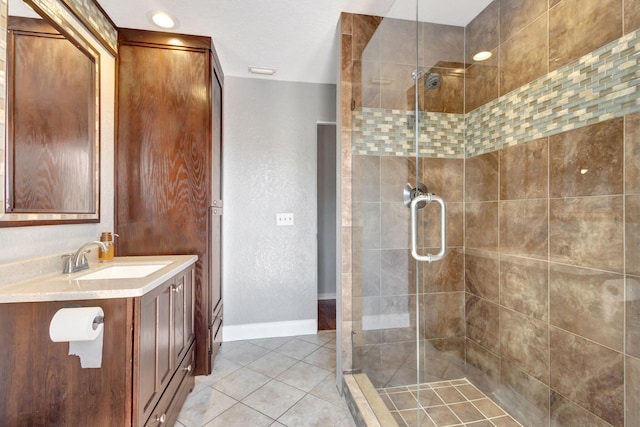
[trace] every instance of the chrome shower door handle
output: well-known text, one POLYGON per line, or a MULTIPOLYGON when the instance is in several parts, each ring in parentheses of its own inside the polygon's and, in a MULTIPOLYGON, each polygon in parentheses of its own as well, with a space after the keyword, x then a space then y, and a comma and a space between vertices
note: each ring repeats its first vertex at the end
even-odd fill
POLYGON ((410 204, 411 220, 411 253, 414 259, 418 261, 425 261, 429 263, 443 259, 446 252, 446 207, 442 198, 432 194, 426 194, 414 197, 410 204), (418 204, 421 202, 426 202, 428 204, 433 201, 437 202, 440 206, 441 227, 440 232, 440 241, 441 241, 439 254, 434 255, 430 254, 422 255, 418 254, 418 204))

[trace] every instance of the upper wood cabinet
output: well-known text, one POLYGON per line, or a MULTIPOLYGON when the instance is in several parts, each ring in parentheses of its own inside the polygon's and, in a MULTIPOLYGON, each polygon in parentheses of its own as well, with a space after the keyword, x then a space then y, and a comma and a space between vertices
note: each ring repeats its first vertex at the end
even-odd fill
POLYGON ((117 72, 116 200, 116 229, 119 236, 115 251, 118 256, 136 255, 195 254, 199 256, 194 277, 196 356, 196 374, 209 374, 212 368, 214 310, 220 303, 220 222, 215 219, 212 207, 220 203, 222 128, 222 73, 210 38, 136 30, 120 29, 119 34, 119 54, 117 72))
POLYGON ((7 43, 7 146, 6 159, 6 212, 14 214, 39 213, 81 214, 97 214, 96 159, 96 88, 94 59, 44 20, 10 16, 8 20, 7 43))

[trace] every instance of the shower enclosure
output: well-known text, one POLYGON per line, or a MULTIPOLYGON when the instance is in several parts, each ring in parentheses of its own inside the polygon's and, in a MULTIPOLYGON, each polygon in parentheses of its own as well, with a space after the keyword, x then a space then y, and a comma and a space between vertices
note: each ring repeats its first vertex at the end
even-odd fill
POLYGON ((384 17, 347 14, 342 15, 342 265, 342 364, 346 371, 359 374, 378 391, 370 405, 382 402, 386 412, 400 425, 435 425, 612 426, 640 426, 640 122, 638 53, 640 45, 640 8, 631 7, 631 1, 530 1, 495 0, 463 23, 435 22, 426 0, 396 0, 384 17), (479 51, 493 54, 484 61, 473 59, 479 51), (595 21, 595 30, 583 24, 595 21))

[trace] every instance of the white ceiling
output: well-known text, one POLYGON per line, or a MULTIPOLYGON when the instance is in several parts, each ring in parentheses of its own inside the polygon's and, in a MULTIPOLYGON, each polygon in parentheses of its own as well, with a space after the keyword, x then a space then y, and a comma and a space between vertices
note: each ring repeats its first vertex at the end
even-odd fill
MULTIPOLYGON (((164 10, 178 19, 178 26, 171 32, 209 36, 213 38, 225 76, 266 78, 279 80, 321 83, 335 83, 337 75, 337 25, 341 11, 354 13, 412 19, 416 16, 416 0, 100 0, 100 4, 118 27, 154 30, 160 30, 152 24, 147 15, 149 11, 164 10), (248 73, 248 66, 268 67, 277 69, 275 76, 261 77, 248 73)), ((491 0, 418 0, 421 21, 464 26, 489 4, 491 0)))

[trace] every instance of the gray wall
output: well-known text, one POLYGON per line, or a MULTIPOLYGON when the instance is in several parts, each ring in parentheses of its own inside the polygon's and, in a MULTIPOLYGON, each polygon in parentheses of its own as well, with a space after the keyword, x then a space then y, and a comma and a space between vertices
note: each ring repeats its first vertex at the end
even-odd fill
POLYGON ((224 212, 223 221, 223 287, 225 340, 228 326, 317 319, 316 171, 316 125, 318 121, 335 122, 336 90, 334 85, 287 82, 229 77, 225 79, 224 108, 223 187, 224 212), (280 212, 293 212, 295 226, 276 226, 276 214, 280 212))
POLYGON ((318 298, 335 299, 336 295, 336 163, 336 124, 318 124, 317 149, 317 187, 318 249, 318 298))

